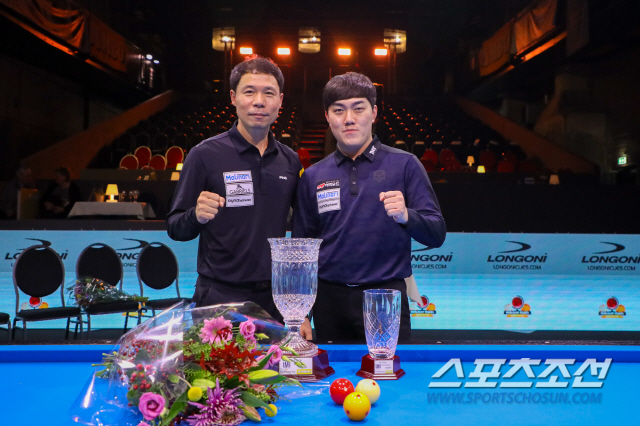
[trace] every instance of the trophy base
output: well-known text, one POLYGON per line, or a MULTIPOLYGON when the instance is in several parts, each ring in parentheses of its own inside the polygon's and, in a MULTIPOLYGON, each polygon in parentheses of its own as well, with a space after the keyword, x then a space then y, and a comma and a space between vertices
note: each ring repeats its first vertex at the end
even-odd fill
MULTIPOLYGON (((273 367, 283 376, 295 379, 301 382, 316 382, 334 374, 334 370, 329 364, 328 352, 322 349, 318 349, 318 353, 310 357, 296 357, 296 359, 305 365, 301 367, 297 366, 294 362, 280 361, 277 367, 273 367)), ((293 358, 290 354, 287 355, 293 358)))
POLYGON ((356 374, 357 376, 369 379, 378 380, 396 380, 405 375, 405 371, 400 366, 400 358, 396 354, 393 358, 385 360, 374 359, 368 354, 362 357, 361 368, 356 374))

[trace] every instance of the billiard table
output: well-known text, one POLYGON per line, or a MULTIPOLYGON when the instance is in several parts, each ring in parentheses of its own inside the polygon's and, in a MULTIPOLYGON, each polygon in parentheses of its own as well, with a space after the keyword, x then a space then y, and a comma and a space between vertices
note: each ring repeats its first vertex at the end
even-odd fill
MULTIPOLYGON (((510 345, 490 344, 462 345, 399 345, 397 351, 406 375, 395 381, 379 381, 382 395, 362 424, 371 425, 601 425, 605 424, 634 425, 638 420, 634 401, 640 394, 640 347, 628 345, 510 345)), ((0 346, 0 400, 6 411, 0 425, 43 425, 50 426, 75 425, 68 411, 91 377, 94 369, 90 364, 100 362, 103 353, 112 351, 114 347, 105 345, 10 345, 0 346)), ((327 350, 335 374, 321 382, 304 385, 304 389, 288 388, 281 392, 291 400, 278 402, 279 412, 275 418, 263 417, 263 424, 302 425, 330 425, 350 423, 340 406, 335 405, 329 397, 329 386, 332 380, 343 377, 357 383, 361 357, 368 352, 365 345, 326 345, 320 346, 327 350)))

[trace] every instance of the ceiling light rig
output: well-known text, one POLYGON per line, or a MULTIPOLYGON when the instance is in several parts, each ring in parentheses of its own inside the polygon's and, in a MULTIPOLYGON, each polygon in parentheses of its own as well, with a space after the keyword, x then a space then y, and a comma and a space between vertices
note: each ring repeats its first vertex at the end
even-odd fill
POLYGON ((299 29, 299 37, 298 50, 303 53, 317 53, 320 51, 321 43, 321 33, 318 28, 312 27, 304 27, 299 29))

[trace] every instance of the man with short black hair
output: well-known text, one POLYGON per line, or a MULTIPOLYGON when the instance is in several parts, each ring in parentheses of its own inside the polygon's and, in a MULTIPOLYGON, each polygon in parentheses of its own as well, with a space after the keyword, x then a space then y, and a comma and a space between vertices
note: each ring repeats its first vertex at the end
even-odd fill
POLYGON ((319 279, 317 297, 313 309, 316 338, 320 340, 347 341, 364 340, 363 309, 363 290, 376 289, 396 289, 402 293, 400 340, 410 340, 410 318, 405 279, 411 275, 410 253, 411 249, 411 238, 429 247, 441 247, 447 231, 437 200, 425 170, 417 158, 409 153, 383 145, 372 133, 372 126, 377 113, 375 88, 370 79, 360 73, 348 73, 331 78, 325 87, 323 97, 326 118, 337 141, 337 150, 304 172, 298 187, 296 208, 294 207, 293 237, 321 238, 318 275, 319 279))
POLYGON ((275 318, 281 321, 282 317, 274 304, 271 291, 271 258, 268 238, 285 237, 286 223, 302 167, 297 154, 276 140, 269 129, 278 116, 283 97, 284 79, 280 70, 270 59, 254 56, 235 66, 230 76, 231 102, 235 106, 238 119, 229 131, 203 141, 190 151, 184 164, 167 221, 168 234, 173 240, 186 241, 200 236, 197 263, 198 276, 193 301, 197 306, 246 301, 256 302, 275 318))

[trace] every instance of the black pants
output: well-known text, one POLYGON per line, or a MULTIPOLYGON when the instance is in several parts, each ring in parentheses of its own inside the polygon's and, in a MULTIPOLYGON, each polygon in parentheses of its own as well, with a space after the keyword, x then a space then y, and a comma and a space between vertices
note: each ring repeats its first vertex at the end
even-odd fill
POLYGON ((226 303, 237 303, 250 301, 259 305, 270 315, 279 322, 283 323, 283 318, 275 305, 272 295, 271 281, 265 281, 249 283, 230 283, 219 281, 199 274, 197 279, 195 292, 191 302, 196 302, 196 307, 207 306, 226 303))
POLYGON ((365 284, 357 286, 350 286, 340 283, 333 283, 319 279, 317 297, 313 307, 313 316, 316 339, 322 341, 344 341, 365 342, 363 310, 363 291, 373 289, 392 289, 401 291, 401 321, 399 335, 399 342, 406 343, 410 341, 411 331, 409 304, 406 289, 406 284, 404 280, 397 280, 381 283, 365 284))

